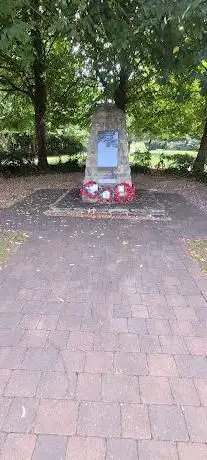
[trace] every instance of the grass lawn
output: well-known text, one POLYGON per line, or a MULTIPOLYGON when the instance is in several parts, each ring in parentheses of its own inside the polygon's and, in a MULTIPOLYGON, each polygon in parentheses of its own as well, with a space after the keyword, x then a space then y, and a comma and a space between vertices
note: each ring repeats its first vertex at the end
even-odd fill
MULTIPOLYGON (((54 165, 59 163, 60 159, 60 157, 58 156, 50 156, 46 158, 48 159, 48 162, 49 164, 54 165)), ((68 161, 71 157, 68 155, 64 155, 62 156, 61 157, 61 163, 64 163, 68 161)))
POLYGON ((182 151, 162 150, 152 150, 151 152, 150 150, 151 156, 151 163, 152 167, 154 167, 158 164, 160 159, 160 155, 164 153, 164 155, 173 155, 177 154, 181 155, 185 155, 187 154, 195 158, 197 154, 197 152, 191 151, 182 151))
POLYGON ((14 252, 19 245, 23 244, 26 239, 29 236, 25 233, 19 232, 0 232, 0 266, 5 265, 9 256, 14 252))
MULTIPOLYGON (((178 154, 183 155, 187 154, 193 156, 191 157, 195 158, 197 154, 197 152, 189 151, 178 151, 168 150, 170 151, 164 150, 152 150, 151 152, 150 150, 151 156, 151 165, 154 169, 159 162, 161 153, 164 153, 164 155, 171 155, 178 154)), ((58 164, 60 160, 60 156, 55 156, 51 157, 52 156, 48 157, 48 162, 49 164, 54 165, 58 164)), ((78 155, 68 156, 70 155, 65 155, 61 156, 61 163, 65 163, 66 162, 70 159, 78 158, 78 155)), ((133 151, 130 155, 130 161, 132 165, 133 163, 133 151)), ((81 156, 82 158, 82 153, 81 156)))
POLYGON ((197 240, 187 240, 187 247, 190 254, 192 258, 199 262, 201 266, 203 271, 207 272, 207 239, 201 239, 197 240))

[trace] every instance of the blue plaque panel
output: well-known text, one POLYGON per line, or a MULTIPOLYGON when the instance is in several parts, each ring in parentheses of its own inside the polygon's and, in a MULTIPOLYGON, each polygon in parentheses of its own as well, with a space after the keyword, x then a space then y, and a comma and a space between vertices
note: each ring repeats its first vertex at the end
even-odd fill
POLYGON ((118 131, 112 130, 108 130, 106 131, 102 131, 98 132, 98 138, 97 159, 97 163, 98 167, 117 167, 118 161, 118 131))

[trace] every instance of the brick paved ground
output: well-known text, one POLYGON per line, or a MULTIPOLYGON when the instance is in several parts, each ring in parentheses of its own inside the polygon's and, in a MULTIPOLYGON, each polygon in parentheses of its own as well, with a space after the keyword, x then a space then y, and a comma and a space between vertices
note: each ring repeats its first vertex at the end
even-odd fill
MULTIPOLYGON (((48 219, 42 226, 29 216, 29 228, 33 227, 30 238, 10 260, 8 267, 0 271, 0 434, 1 460, 207 460, 207 454, 207 296, 207 280, 187 254, 181 233, 177 234, 173 226, 154 223, 121 223, 75 220, 48 219)), ((16 219, 16 228, 27 229, 25 216, 22 225, 16 219)), ((15 222, 15 216, 9 219, 7 214, 1 225, 15 222)), ((196 235, 196 221, 193 230, 196 235)))

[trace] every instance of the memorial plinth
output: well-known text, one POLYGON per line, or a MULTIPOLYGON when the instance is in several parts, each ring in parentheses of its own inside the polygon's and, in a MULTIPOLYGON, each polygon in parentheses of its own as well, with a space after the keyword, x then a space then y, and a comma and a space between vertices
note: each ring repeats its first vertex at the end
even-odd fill
POLYGON ((81 193, 83 201, 97 203, 125 202, 130 201, 134 198, 135 190, 132 184, 128 153, 128 137, 126 129, 126 125, 125 114, 113 104, 102 104, 98 109, 94 115, 92 121, 90 134, 88 142, 85 176, 81 193))

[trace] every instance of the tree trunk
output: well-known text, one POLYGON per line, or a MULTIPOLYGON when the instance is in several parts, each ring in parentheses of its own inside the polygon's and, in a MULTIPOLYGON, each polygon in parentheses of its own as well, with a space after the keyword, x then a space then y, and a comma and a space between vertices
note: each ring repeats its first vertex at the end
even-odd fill
POLYGON ((38 9, 39 4, 39 0, 34 0, 34 6, 36 7, 31 10, 34 23, 34 27, 31 32, 32 43, 34 52, 34 61, 33 65, 34 77, 34 101, 35 123, 35 129, 36 147, 38 158, 38 164, 39 168, 44 170, 48 168, 47 158, 45 136, 45 124, 46 104, 47 100, 46 95, 45 62, 45 53, 43 41, 41 35, 41 23, 40 25, 41 16, 38 9))
POLYGON ((207 158, 207 118, 206 120, 204 130, 201 141, 198 153, 193 166, 193 173, 197 175, 203 174, 205 165, 207 158))
POLYGON ((47 156, 45 138, 45 123, 44 119, 45 111, 38 102, 39 101, 35 101, 35 140, 36 148, 38 159, 38 165, 41 170, 44 170, 48 168, 47 156))
POLYGON ((128 84, 128 72, 122 69, 121 69, 120 73, 119 84, 118 86, 114 92, 114 99, 116 106, 120 109, 125 112, 126 111, 126 107, 128 100, 127 96, 128 84))

